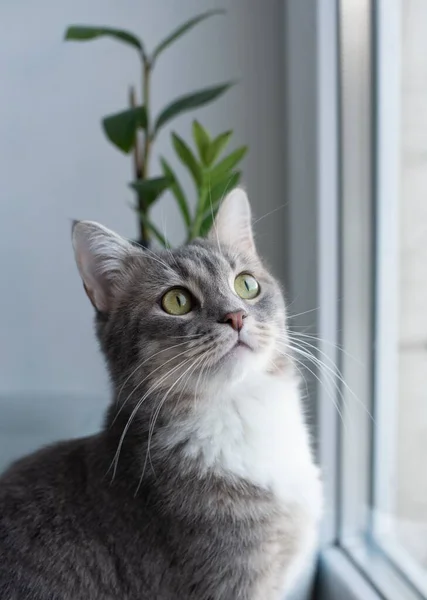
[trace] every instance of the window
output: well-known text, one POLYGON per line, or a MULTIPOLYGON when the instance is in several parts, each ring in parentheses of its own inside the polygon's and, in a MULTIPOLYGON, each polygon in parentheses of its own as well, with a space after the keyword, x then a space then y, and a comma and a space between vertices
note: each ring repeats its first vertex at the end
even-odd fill
POLYGON ((373 523, 375 538, 388 556, 399 565, 404 573, 427 598, 427 472, 425 461, 427 454, 427 158, 427 0, 400 0, 396 9, 400 17, 395 36, 401 53, 394 66, 395 78, 399 80, 399 94, 395 94, 394 123, 388 123, 396 132, 394 143, 397 163, 396 176, 392 178, 397 192, 383 198, 383 205, 379 212, 379 225, 381 231, 378 266, 378 334, 379 364, 377 390, 377 404, 378 436, 376 441, 375 488, 373 523))
POLYGON ((319 153, 317 198, 318 232, 318 330, 320 339, 319 356, 328 364, 338 364, 342 377, 331 378, 331 369, 326 367, 319 373, 323 384, 318 391, 320 454, 326 481, 326 518, 318 597, 327 600, 355 599, 366 600, 421 600, 427 598, 427 372, 427 0, 341 0, 337 2, 335 52, 332 42, 325 41, 324 16, 318 11, 318 149, 319 153), (322 90, 326 84, 336 90, 339 105, 338 118, 334 124, 322 90), (335 152, 337 189, 322 189, 322 180, 335 176, 324 153, 331 162, 335 152), (338 138, 338 150, 327 141, 332 134, 338 138), (337 64, 337 81, 330 75, 335 59, 337 64), (331 400, 338 405, 338 415, 330 406, 331 400), (333 290, 335 278, 339 289, 333 290))

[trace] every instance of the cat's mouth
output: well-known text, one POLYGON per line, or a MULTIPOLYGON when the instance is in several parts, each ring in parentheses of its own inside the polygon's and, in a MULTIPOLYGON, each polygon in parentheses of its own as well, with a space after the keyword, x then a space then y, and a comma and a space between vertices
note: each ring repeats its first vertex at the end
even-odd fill
POLYGON ((255 351, 253 347, 247 342, 242 340, 240 335, 237 340, 232 344, 230 344, 229 348, 223 353, 218 362, 221 362, 225 360, 229 359, 233 356, 238 356, 243 353, 249 352, 253 353, 255 351))
POLYGON ((254 352, 254 351, 253 347, 248 344, 248 343, 239 338, 231 348, 227 351, 225 356, 228 356, 235 353, 237 351, 238 355, 242 352, 250 351, 248 352, 254 352))
POLYGON ((236 342, 232 349, 240 347, 245 348, 251 351, 254 349, 245 342, 239 338, 236 342))

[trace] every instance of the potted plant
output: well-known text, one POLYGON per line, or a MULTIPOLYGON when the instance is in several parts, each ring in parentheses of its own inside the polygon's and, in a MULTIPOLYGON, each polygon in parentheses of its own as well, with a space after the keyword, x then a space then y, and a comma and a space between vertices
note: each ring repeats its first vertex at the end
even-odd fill
POLYGON ((135 208, 139 222, 139 243, 147 247, 154 236, 162 245, 167 243, 150 218, 150 210, 153 205, 167 189, 171 190, 177 202, 185 224, 188 240, 204 232, 212 218, 221 196, 228 187, 232 187, 240 179, 240 173, 233 170, 246 152, 246 148, 240 148, 217 163, 217 160, 230 139, 232 132, 228 131, 213 139, 197 120, 193 125, 193 134, 198 153, 197 158, 185 141, 176 134, 172 132, 172 144, 179 158, 190 172, 196 185, 197 202, 195 213, 191 215, 189 203, 175 174, 165 158, 161 159, 163 175, 154 177, 150 176, 150 161, 153 148, 160 130, 181 113, 195 109, 214 101, 226 92, 234 83, 228 82, 193 92, 175 99, 165 106, 155 117, 152 113, 151 94, 151 79, 153 70, 161 54, 196 25, 213 16, 225 11, 213 10, 196 16, 174 30, 149 53, 140 39, 131 32, 108 27, 72 25, 65 31, 65 39, 69 41, 89 41, 104 37, 109 37, 126 44, 137 51, 141 61, 141 102, 134 86, 130 88, 128 107, 120 112, 104 117, 101 124, 107 137, 122 153, 133 154, 134 180, 129 184, 136 194, 135 208))

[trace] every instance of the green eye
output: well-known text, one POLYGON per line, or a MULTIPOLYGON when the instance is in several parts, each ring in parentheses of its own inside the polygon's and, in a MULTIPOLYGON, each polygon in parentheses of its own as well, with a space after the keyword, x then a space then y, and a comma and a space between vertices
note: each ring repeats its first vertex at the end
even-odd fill
POLYGON ((161 300, 162 307, 168 314, 175 315, 184 315, 190 312, 192 308, 192 299, 190 293, 186 290, 182 288, 174 288, 165 293, 161 300))
POLYGON ((260 287, 256 279, 251 275, 247 273, 240 273, 236 278, 234 283, 235 291, 241 298, 246 299, 252 299, 259 295, 260 287))

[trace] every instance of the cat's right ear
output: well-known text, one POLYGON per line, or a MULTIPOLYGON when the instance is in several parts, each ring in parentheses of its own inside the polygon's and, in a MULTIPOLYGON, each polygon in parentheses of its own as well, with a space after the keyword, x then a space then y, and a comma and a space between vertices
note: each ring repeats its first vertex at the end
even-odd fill
POLYGON ((74 221, 72 229, 72 241, 77 265, 82 278, 85 290, 94 307, 100 312, 107 312, 111 305, 111 301, 115 291, 120 287, 120 282, 123 276, 124 261, 132 253, 133 247, 130 243, 112 231, 95 222, 89 221, 74 221))

